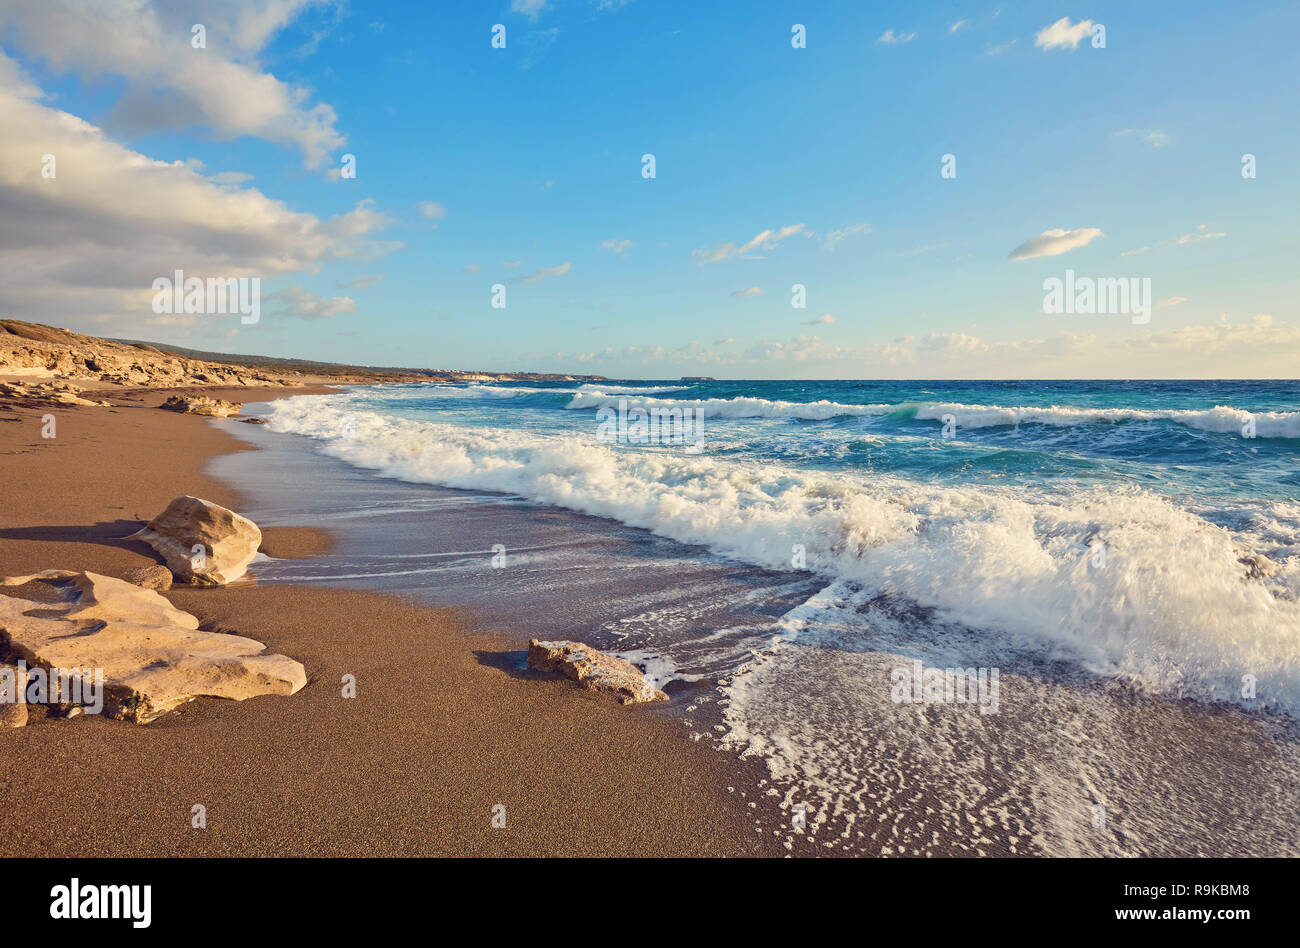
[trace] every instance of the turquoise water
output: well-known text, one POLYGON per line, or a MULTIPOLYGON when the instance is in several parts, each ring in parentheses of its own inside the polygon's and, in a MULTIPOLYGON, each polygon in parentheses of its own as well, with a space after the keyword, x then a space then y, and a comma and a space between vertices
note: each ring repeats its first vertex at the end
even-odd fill
POLYGON ((393 385, 278 401, 270 413, 271 428, 316 437, 323 451, 364 469, 409 481, 497 491, 616 520, 762 568, 810 571, 851 604, 884 595, 979 634, 981 642, 1066 662, 1157 694, 1294 710, 1300 703, 1300 382, 690 382, 668 381, 393 385), (618 412, 690 411, 700 418, 683 443, 602 438, 602 419, 618 412))
POLYGON ((387 385, 272 402, 265 438, 289 431, 348 466, 319 465, 321 476, 349 472, 330 516, 383 523, 332 563, 276 563, 285 579, 359 582, 484 609, 490 623, 590 642, 634 660, 678 697, 692 737, 765 762, 765 781, 736 777, 737 791, 760 803, 755 828, 797 846, 883 854, 1038 853, 1081 855, 1294 854, 1300 684, 1300 382, 683 382, 679 381, 387 385), (917 662, 927 669, 997 670, 997 707, 901 702, 891 683, 917 662), (695 421, 679 438, 637 439, 645 415, 695 421), (810 833, 790 832, 790 813, 807 804, 810 833), (491 548, 508 550, 509 569, 490 567, 491 548), (1106 807, 1106 827, 1094 826, 1095 806, 1106 807))
POLYGON ((654 407, 703 403, 705 436, 716 440, 709 453, 745 461, 775 461, 813 470, 844 470, 898 474, 947 483, 992 482, 1012 476, 1035 486, 1057 481, 1135 484, 1164 494, 1289 501, 1300 493, 1300 382, 719 382, 651 383, 488 385, 377 389, 367 395, 367 406, 403 415, 459 424, 588 434, 597 405, 617 406, 619 397, 654 407), (953 414, 953 437, 943 439, 941 416, 953 414), (1255 439, 1242 436, 1248 417, 1255 416, 1255 439))

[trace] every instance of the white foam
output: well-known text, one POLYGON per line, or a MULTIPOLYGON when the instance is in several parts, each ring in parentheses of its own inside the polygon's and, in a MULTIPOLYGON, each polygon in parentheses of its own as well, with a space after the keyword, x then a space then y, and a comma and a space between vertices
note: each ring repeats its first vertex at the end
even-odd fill
MULTIPOLYGON (((1215 433, 1240 434, 1250 418, 1255 421, 1257 438, 1300 438, 1300 412, 1252 412, 1223 405, 1208 410, 1176 409, 1099 408, 975 405, 951 402, 934 402, 854 405, 830 401, 796 402, 749 397, 698 399, 663 399, 647 397, 636 399, 636 404, 648 408, 692 406, 709 418, 762 418, 816 420, 853 416, 910 415, 919 420, 943 420, 945 415, 951 415, 958 429, 975 429, 1022 424, 1065 426, 1132 421, 1164 420, 1215 433)), ((617 390, 582 387, 565 408, 574 410, 595 408, 610 404, 617 390)))
POLYGON ((616 393, 622 395, 632 394, 641 395, 651 395, 657 393, 677 391, 683 390, 689 387, 681 385, 653 386, 628 386, 612 385, 604 383, 587 383, 579 387, 578 392, 584 394, 593 392, 598 393, 616 393))
MULTIPOLYGON (((723 418, 789 418, 807 420, 820 420, 849 415, 882 415, 893 409, 890 405, 847 405, 825 400, 804 403, 772 400, 750 397, 695 399, 663 399, 648 397, 636 399, 636 404, 648 408, 693 407, 708 417, 723 418)), ((566 408, 571 409, 596 408, 611 404, 611 390, 592 389, 577 392, 566 408)))
POLYGON ((1034 423, 1058 426, 1069 426, 1107 422, 1166 420, 1214 433, 1241 434, 1248 420, 1254 418, 1257 438, 1300 438, 1300 412, 1251 412, 1222 405, 1208 410, 1172 409, 1046 407, 1002 407, 939 402, 918 405, 915 417, 922 420, 941 420, 945 414, 951 414, 958 428, 980 428, 1034 423))
POLYGON ((1296 783, 1292 778, 1300 764, 1292 721, 1204 714, 1184 703, 1120 699, 1081 676, 1046 675, 1033 661, 961 635, 949 635, 925 659, 930 668, 1000 665, 1000 710, 986 715, 964 704, 921 705, 893 700, 892 668, 911 666, 925 621, 890 612, 871 592, 842 581, 829 586, 787 615, 784 623, 795 632, 758 653, 720 686, 724 732, 713 737, 723 748, 765 761, 768 778, 759 784, 780 812, 763 818, 762 831, 779 836, 788 850, 913 856, 988 855, 1134 856, 1295 854, 1296 783), (1235 757, 1241 767, 1233 781, 1218 779, 1235 757), (806 829, 791 827, 796 806, 804 813, 806 829), (1105 806, 1105 824, 1096 825, 1095 804, 1105 806), (1269 800, 1263 807, 1241 806, 1240 800, 1269 800), (1157 789, 1162 806, 1149 805, 1157 789), (1266 768, 1245 763, 1267 758, 1266 768))
POLYGON ((1070 495, 1009 488, 940 487, 896 478, 811 472, 774 464, 743 464, 715 457, 622 450, 572 436, 457 426, 389 417, 358 410, 337 396, 300 396, 275 402, 269 415, 272 430, 298 432, 321 440, 327 454, 405 480, 507 492, 644 528, 757 565, 786 570, 795 544, 804 546, 808 570, 913 600, 973 628, 989 628, 1047 654, 1071 658, 1089 669, 1161 693, 1300 709, 1300 606, 1295 599, 1297 571, 1287 566, 1266 583, 1247 579, 1239 556, 1262 553, 1247 534, 1229 532, 1160 497, 1136 488, 1101 488, 1070 495), (1254 674, 1259 702, 1240 698, 1241 678, 1254 674), (1090 565, 1093 542, 1106 544, 1105 568, 1090 565))

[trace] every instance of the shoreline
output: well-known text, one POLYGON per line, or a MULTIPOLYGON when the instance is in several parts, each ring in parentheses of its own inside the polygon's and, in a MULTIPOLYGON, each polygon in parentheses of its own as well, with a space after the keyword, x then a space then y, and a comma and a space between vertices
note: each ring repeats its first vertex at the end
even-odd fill
MULTIPOLYGON (((176 586, 164 596, 199 619, 202 628, 248 635, 306 665, 309 684, 295 696, 244 700, 199 699, 145 727, 92 717, 46 720, 1 735, 14 774, 0 826, 0 856, 555 855, 777 855, 775 845, 755 832, 746 804, 726 791, 727 758, 687 739, 671 714, 619 706, 520 669, 516 645, 503 636, 470 629, 461 610, 430 608, 381 592, 251 583, 211 589, 176 586), (342 699, 338 683, 344 674, 356 674, 358 698, 342 699), (206 806, 207 830, 190 828, 190 807, 206 806), (506 805, 506 829, 491 828, 495 804, 506 805)), ((67 567, 114 575, 157 560, 147 546, 123 538, 179 494, 193 493, 239 511, 245 500, 238 489, 204 473, 213 457, 251 448, 200 417, 161 412, 151 407, 184 389, 113 391, 111 408, 17 408, 0 427, 0 447, 15 468, 0 529, 0 576, 67 567), (40 418, 48 411, 57 417, 57 437, 41 439, 40 418)), ((267 527, 262 549, 278 559, 320 554, 332 543, 327 531, 309 527, 267 527)), ((334 390, 321 388, 225 389, 202 386, 201 394, 250 402, 334 390)))
MULTIPOLYGON (((270 559, 252 565, 253 580, 214 589, 174 587, 165 597, 200 619, 202 630, 247 634, 306 666, 308 685, 296 695, 231 702, 202 698, 144 727, 101 719, 49 720, 0 735, 16 764, 0 826, 0 855, 193 855, 1154 856, 1291 854, 1300 733, 1290 718, 1133 692, 1120 683, 1006 653, 974 664, 1002 667, 1003 712, 965 715, 891 702, 887 689, 861 690, 861 682, 882 681, 915 647, 907 621, 890 626, 887 602, 844 600, 834 624, 860 608, 868 626, 826 648, 813 637, 749 655, 739 692, 713 673, 668 683, 669 703, 626 708, 524 668, 528 638, 576 638, 603 650, 677 660, 674 634, 763 627, 814 595, 788 573, 765 571, 619 522, 511 495, 380 476, 317 450, 311 440, 236 421, 153 410, 176 389, 122 392, 116 407, 58 409, 58 438, 40 439, 42 408, 1 414, 0 453, 13 457, 15 505, 0 519, 0 576, 73 567, 115 575, 157 559, 151 548, 124 538, 181 492, 206 496, 258 521, 270 559), (503 538, 522 569, 486 569, 487 546, 503 538), (792 834, 790 812, 802 803, 810 817, 807 833, 792 834), (189 830, 189 807, 207 806, 208 831, 189 830), (717 739, 740 704, 740 741, 717 739), (357 677, 358 700, 342 700, 340 678, 357 677), (490 828, 495 805, 507 806, 507 832, 490 828)), ((258 401, 335 389, 204 389, 201 394, 258 401)))
MULTIPOLYGON (((405 442, 379 439, 390 453, 329 451, 329 420, 344 410, 310 399, 297 423, 275 428, 302 431, 255 468, 246 454, 228 455, 215 467, 252 488, 261 512, 273 523, 334 522, 343 538, 338 550, 306 565, 274 564, 274 580, 354 583, 427 600, 488 605, 502 628, 529 627, 554 617, 532 609, 538 590, 545 590, 583 640, 680 675, 665 690, 703 677, 717 685, 701 687, 695 719, 692 739, 718 745, 762 832, 784 838, 785 849, 803 856, 1229 856, 1294 853, 1295 774, 1300 773, 1300 734, 1292 717, 1148 691, 952 617, 938 617, 908 602, 821 575, 775 572, 622 521, 537 499, 492 479, 452 477, 448 488, 418 429, 405 442), (1000 669, 1003 703, 997 715, 894 700, 889 685, 893 669, 916 660, 1000 669), (811 632, 764 647, 772 621, 811 621, 811 632), (523 569, 484 569, 487 545, 503 540, 523 569), (732 610, 737 597, 781 608, 748 622, 732 610), (405 447, 430 465, 381 463, 405 447), (802 803, 809 819, 807 833, 791 833, 791 818, 802 803), (317 413, 324 419, 326 451, 315 436, 317 413), (764 760, 757 777, 745 767, 764 760), (733 596, 740 583, 753 596, 733 596)), ((275 435, 250 425, 245 439, 269 446, 275 435)))

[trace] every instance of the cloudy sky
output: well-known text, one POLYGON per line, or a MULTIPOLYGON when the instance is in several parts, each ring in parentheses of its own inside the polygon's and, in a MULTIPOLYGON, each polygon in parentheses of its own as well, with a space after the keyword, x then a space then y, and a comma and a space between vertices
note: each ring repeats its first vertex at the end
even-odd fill
POLYGON ((198 348, 392 365, 581 372, 627 377, 1295 377, 1300 360, 1299 132, 1293 46, 1300 14, 1295 2, 910 3, 839 0, 699 4, 693 0, 508 0, 430 4, 328 0, 0 0, 0 314, 97 334, 171 342, 198 348), (180 269, 194 277, 259 277, 263 317, 155 314, 153 281, 180 269), (1043 313, 1045 279, 1077 277, 1150 279, 1151 318, 1043 313), (505 286, 505 309, 493 308, 494 286, 505 286))

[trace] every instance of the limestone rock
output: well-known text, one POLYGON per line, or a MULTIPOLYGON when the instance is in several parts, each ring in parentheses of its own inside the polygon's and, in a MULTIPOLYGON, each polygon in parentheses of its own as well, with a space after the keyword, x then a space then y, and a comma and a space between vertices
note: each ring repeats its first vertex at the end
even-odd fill
POLYGON ((257 553, 262 538, 260 529, 252 521, 216 504, 193 496, 184 495, 174 499, 163 512, 130 538, 142 539, 162 555, 168 567, 178 581, 195 585, 224 585, 242 576, 257 553))
POLYGON ((636 666, 622 659, 608 655, 580 643, 569 641, 544 641, 533 639, 529 641, 528 666, 542 672, 559 673, 588 689, 614 695, 623 704, 639 703, 667 700, 667 695, 653 686, 636 666))
POLYGON ((28 710, 24 697, 26 683, 20 669, 15 665, 0 664, 0 729, 24 727, 28 722, 28 710))
POLYGON ((65 382, 55 381, 45 381, 28 384, 13 382, 0 382, 0 395, 32 403, 98 407, 108 406, 107 402, 84 398, 79 394, 85 390, 65 382))
POLYGON ((152 564, 145 566, 132 568, 123 575, 123 580, 143 588, 159 591, 165 591, 171 589, 173 582, 173 575, 167 567, 160 564, 152 564))
POLYGON ((160 407, 165 410, 221 417, 227 417, 239 414, 242 404, 204 396, 194 395, 175 395, 168 398, 160 407))
POLYGON ((306 684, 304 666, 286 656, 266 653, 264 644, 242 636, 198 630, 198 619, 174 607, 158 593, 121 580, 88 572, 48 571, 42 574, 0 580, 0 585, 15 586, 36 579, 54 585, 64 597, 61 603, 38 602, 0 595, 0 649, 33 667, 68 669, 102 669, 104 684, 104 715, 144 724, 196 697, 209 696, 241 700, 264 694, 293 695, 306 684))
POLYGON ((267 365, 249 366, 222 362, 216 363, 190 358, 143 343, 120 343, 46 326, 0 318, 0 374, 31 376, 37 378, 57 377, 90 380, 122 386, 178 387, 199 384, 218 384, 225 386, 265 384, 297 385, 306 380, 298 369, 282 366, 278 371, 267 365))

